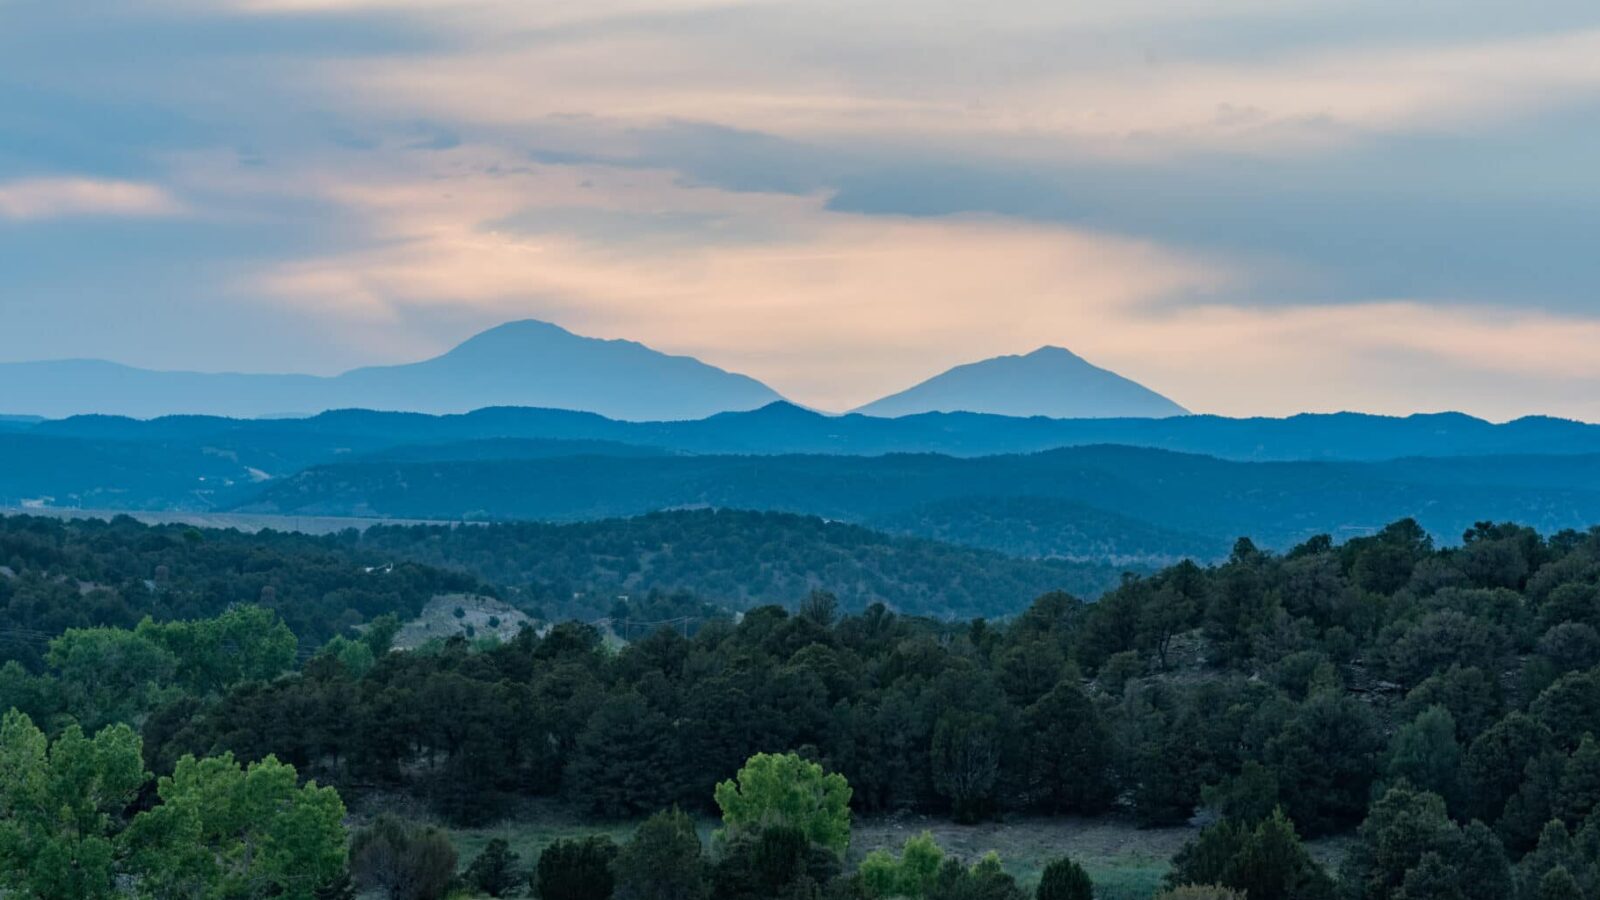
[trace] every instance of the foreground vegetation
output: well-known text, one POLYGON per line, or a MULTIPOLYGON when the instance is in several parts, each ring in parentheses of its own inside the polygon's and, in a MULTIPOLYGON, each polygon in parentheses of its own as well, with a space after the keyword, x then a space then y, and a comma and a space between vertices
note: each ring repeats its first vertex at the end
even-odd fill
MULTIPOLYGON (((325 619, 331 601, 298 612, 326 642, 301 641, 270 609, 224 608, 208 616, 120 625, 72 629, 0 670, 0 706, 18 710, 7 720, 4 759, 56 759, 40 741, 114 745, 116 780, 61 778, 57 789, 97 817, 72 833, 102 833, 111 885, 163 885, 129 842, 155 827, 137 824, 175 803, 175 786, 255 766, 332 786, 357 808, 408 798, 448 824, 489 824, 528 798, 547 798, 599 823, 656 816, 624 842, 598 836, 554 843, 536 859, 510 860, 508 846, 460 860, 442 832, 385 817, 358 833, 338 875, 305 891, 391 885, 391 897, 439 896, 470 871, 517 871, 546 897, 1017 897, 1024 888, 1000 860, 957 859, 933 837, 865 856, 848 852, 852 815, 920 813, 973 823, 1015 816, 1122 816, 1149 827, 1211 820, 1172 861, 1168 886, 1211 885, 1263 898, 1596 898, 1600 889, 1600 531, 1542 536, 1514 525, 1478 525, 1458 548, 1438 549, 1413 521, 1340 545, 1321 537, 1278 556, 1242 540, 1220 566, 1179 565, 1127 582, 1092 605, 1047 593, 1007 623, 937 621, 900 616, 881 606, 844 616, 828 594, 810 595, 794 613, 775 606, 705 623, 691 635, 667 629, 613 650, 593 627, 571 622, 501 643, 455 640, 413 652, 389 651, 397 621, 377 609, 360 630, 325 619), (432 860, 431 894, 395 893, 403 860, 432 860), (1335 872, 1320 866, 1300 840, 1340 834, 1349 848, 1335 872), (677 887, 652 887, 636 873, 674 871, 677 887), (700 814, 719 818, 720 833, 705 840, 693 824, 700 814), (561 893, 557 885, 609 885, 604 893, 561 893)), ((280 896, 297 889, 238 874, 261 857, 235 851, 236 831, 208 840, 215 875, 191 874, 197 896, 280 896)), ((25 822, 26 803, 2 799, 0 858, 21 896, 67 896, 23 883, 39 864, 18 861, 58 825, 25 822)), ((77 588, 50 601, 15 588, 51 580, 33 569, 0 582, 5 615, 38 621, 82 603, 77 588)), ((1082 883, 1077 862, 1040 868, 1038 888, 1082 883)), ((141 557, 108 541, 100 550, 109 559, 141 557)))

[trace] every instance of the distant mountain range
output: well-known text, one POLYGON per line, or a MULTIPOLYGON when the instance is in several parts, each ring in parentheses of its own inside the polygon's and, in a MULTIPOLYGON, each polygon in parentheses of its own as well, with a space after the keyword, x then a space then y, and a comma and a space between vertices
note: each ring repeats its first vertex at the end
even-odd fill
POLYGON ((693 419, 724 411, 753 409, 781 398, 775 391, 747 376, 727 372, 689 357, 668 355, 631 341, 585 338, 548 323, 529 320, 509 323, 481 333, 439 357, 406 365, 360 368, 335 376, 177 372, 146 370, 98 360, 73 360, 0 364, 0 394, 6 413, 60 417, 91 412, 146 418, 178 413, 251 417, 312 414, 332 409, 357 408, 435 413, 460 413, 488 406, 505 405, 584 410, 623 420, 693 419))
POLYGON ((1188 411, 1171 400, 1116 373, 1097 367, 1064 348, 1046 346, 1025 355, 1007 355, 956 367, 901 392, 858 408, 855 412, 872 416, 896 417, 929 412, 972 412, 1024 417, 1041 416, 1056 418, 1158 418, 1187 415, 1188 411))
MULTIPOLYGON (((0 431, 15 431, 37 417, 106 414, 148 418, 170 415, 216 415, 249 418, 303 416, 340 408, 450 414, 497 406, 529 407, 592 412, 617 420, 660 421, 695 419, 721 412, 752 410, 783 398, 756 379, 719 369, 687 356, 670 356, 633 341, 586 338, 546 322, 526 320, 508 323, 478 334, 441 356, 410 364, 360 368, 334 376, 153 371, 97 359, 0 363, 0 431)), ((1161 417, 1186 414, 1179 405, 1121 376, 1092 365, 1063 348, 1045 347, 1024 356, 1004 356, 962 366, 858 410, 877 417, 937 411, 955 411, 1064 418, 1161 417)))

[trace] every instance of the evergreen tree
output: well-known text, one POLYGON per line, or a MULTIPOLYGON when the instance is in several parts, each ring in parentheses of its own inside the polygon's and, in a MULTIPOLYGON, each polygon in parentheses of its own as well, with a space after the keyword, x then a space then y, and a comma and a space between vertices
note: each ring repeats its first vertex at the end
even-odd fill
POLYGON ((1586 734, 1566 762, 1562 773, 1557 795, 1554 800, 1554 814, 1574 827, 1580 825, 1600 803, 1600 743, 1591 735, 1586 734))
POLYGON ((643 696, 632 691, 606 699, 578 735, 566 775, 566 788, 573 801, 604 818, 624 818, 664 807, 676 793, 669 774, 675 769, 667 752, 671 745, 664 737, 673 727, 666 717, 652 709, 643 696))
POLYGON ((1025 721, 1031 743, 1027 755, 1030 780, 1029 788, 1045 811, 1056 813, 1093 813, 1101 811, 1110 803, 1115 791, 1110 778, 1110 736, 1095 705, 1079 685, 1064 679, 1026 710, 1025 721))
POLYGON ((1586 900, 1574 876, 1564 867, 1558 866, 1545 873, 1539 882, 1537 900, 1586 900))
POLYGON ((1386 769, 1390 783, 1407 782, 1416 788, 1434 793, 1446 799, 1447 805, 1453 805, 1459 793, 1461 749, 1456 741, 1456 725, 1449 711, 1441 706, 1432 706, 1420 713, 1415 720, 1400 729, 1391 742, 1386 769))
POLYGON ((1066 858, 1059 858, 1046 865, 1035 893, 1036 900, 1093 900, 1094 896, 1093 884, 1085 870, 1075 862, 1066 858))
POLYGON ((558 839, 541 853, 532 877, 532 887, 535 895, 542 900, 610 900, 614 891, 614 877, 610 868, 619 851, 613 841, 604 834, 578 839, 558 839))
POLYGON ((1513 896, 1515 892, 1515 881, 1504 847, 1488 826, 1475 819, 1462 829, 1462 847, 1453 865, 1467 900, 1496 900, 1513 896))
POLYGON ((612 865, 617 900, 707 900, 709 889, 700 840, 693 820, 678 808, 656 814, 644 822, 619 852, 612 865))
POLYGON ((1423 854, 1416 865, 1406 871, 1401 888, 1394 896, 1398 900, 1466 900, 1459 874, 1454 872, 1439 853, 1431 851, 1423 854))
POLYGON ((485 848, 469 866, 463 875, 463 881, 478 891, 491 897, 509 896, 525 879, 525 875, 518 867, 519 855, 511 851, 507 841, 501 838, 494 838, 489 841, 485 848))
POLYGON ((1262 900, 1314 900, 1332 897, 1333 882, 1306 851, 1292 825, 1280 809, 1251 829, 1225 820, 1206 829, 1176 855, 1167 878, 1168 887, 1198 884, 1213 884, 1233 889, 1262 900))
POLYGON ((457 860, 455 850, 447 835, 437 828, 409 823, 387 814, 378 818, 372 825, 357 832, 350 845, 350 871, 362 889, 380 891, 390 900, 439 900, 444 897, 454 876, 457 860))

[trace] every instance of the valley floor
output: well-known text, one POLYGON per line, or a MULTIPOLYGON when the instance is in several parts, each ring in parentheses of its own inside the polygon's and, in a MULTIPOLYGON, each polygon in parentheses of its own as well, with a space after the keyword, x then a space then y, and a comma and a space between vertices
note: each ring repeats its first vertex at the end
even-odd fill
POLYGON ((247 534, 267 529, 315 535, 338 533, 350 529, 362 530, 377 525, 457 524, 441 520, 421 519, 383 519, 362 517, 283 515, 273 514, 170 510, 98 509, 70 507, 29 506, 0 506, 0 516, 23 515, 69 520, 94 519, 109 521, 119 516, 127 516, 146 525, 178 524, 202 528, 236 529, 247 534))

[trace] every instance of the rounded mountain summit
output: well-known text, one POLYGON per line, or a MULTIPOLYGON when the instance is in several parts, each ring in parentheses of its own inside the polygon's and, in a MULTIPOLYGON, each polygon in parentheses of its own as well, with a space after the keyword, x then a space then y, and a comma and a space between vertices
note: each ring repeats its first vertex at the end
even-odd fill
POLYGON ((407 364, 358 368, 330 377, 295 374, 208 373, 141 369, 101 360, 64 360, 0 364, 0 396, 10 398, 10 411, 53 418, 88 413, 114 414, 145 418, 176 414, 204 414, 243 417, 305 415, 346 408, 450 414, 494 406, 537 407, 586 411, 624 420, 699 419, 719 412, 755 409, 783 398, 775 391, 749 376, 732 373, 690 357, 665 354, 634 341, 587 338, 541 320, 509 322, 478 334, 439 356, 407 364))
POLYGON ((617 420, 696 420, 719 412, 751 410, 782 399, 777 392, 752 377, 727 371, 688 356, 669 355, 632 340, 587 338, 545 321, 522 320, 503 324, 474 336, 441 356, 408 365, 356 369, 337 378, 341 390, 350 392, 340 405, 436 412, 461 412, 487 406, 543 407, 594 412, 617 420))
POLYGON ((893 417, 932 412, 971 412, 1023 417, 1040 416, 1055 418, 1159 418, 1187 415, 1189 411, 1168 398, 1118 374, 1096 366, 1062 347, 1046 346, 1024 355, 1007 355, 958 366, 907 389, 853 410, 870 416, 893 417))

